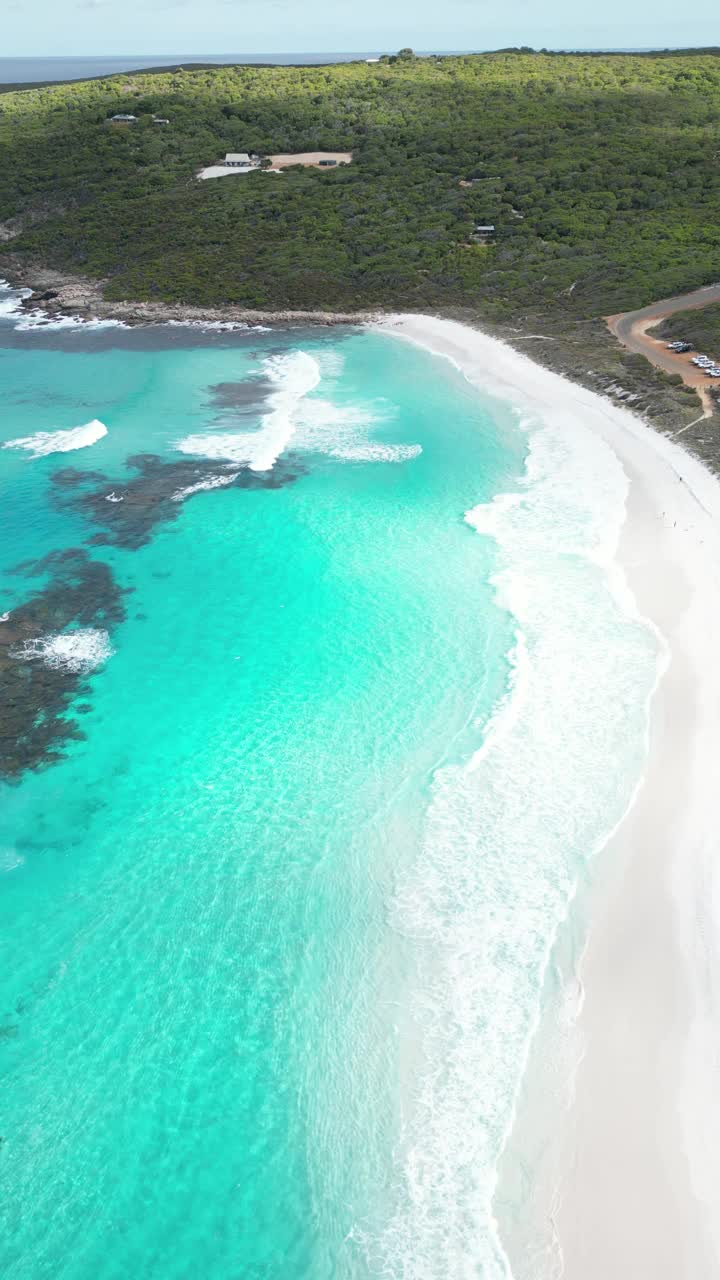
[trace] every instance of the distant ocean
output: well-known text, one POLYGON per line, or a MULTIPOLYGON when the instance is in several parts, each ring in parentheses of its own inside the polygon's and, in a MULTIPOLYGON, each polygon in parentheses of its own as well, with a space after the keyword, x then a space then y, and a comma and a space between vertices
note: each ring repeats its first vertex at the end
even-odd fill
POLYGON ((319 64, 360 60, 370 57, 379 57, 380 53, 358 53, 333 52, 329 53, 277 54, 233 54, 211 55, 199 54, 185 55, 167 54, 105 57, 101 56, 0 58, 0 84, 74 80, 105 76, 152 67, 172 67, 191 64, 274 64, 278 65, 319 64))
MULTIPOLYGON (((193 64, 242 64, 311 65, 356 61, 379 56, 389 50, 361 52, 318 52, 278 54, 166 54, 106 57, 102 56, 52 57, 0 57, 0 84, 28 84, 42 82, 77 80, 104 76, 151 67, 171 67, 193 64)), ((477 51, 460 50, 445 51, 441 53, 465 53, 477 51)), ((626 52, 646 52, 650 50, 634 49, 626 52)), ((419 56, 431 56, 424 50, 419 56)), ((606 52, 621 52, 621 50, 606 50, 606 52)))
POLYGON ((656 635, 629 609, 608 572, 628 485, 614 454, 584 433, 522 419, 512 405, 480 394, 448 363, 378 331, 54 324, 18 311, 16 293, 0 290, 0 685, 0 751, 0 1070, 3 1079, 0 1250, 6 1280, 116 1280, 121 1277, 293 1280, 502 1280, 507 1274, 491 1208, 498 1164, 539 1005, 548 951, 586 864, 625 811, 645 758, 648 698, 656 678, 656 635))

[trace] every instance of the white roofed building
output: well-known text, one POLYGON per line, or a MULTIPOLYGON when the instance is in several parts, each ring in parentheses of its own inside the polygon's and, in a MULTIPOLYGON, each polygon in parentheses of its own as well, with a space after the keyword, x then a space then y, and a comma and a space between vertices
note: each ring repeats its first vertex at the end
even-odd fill
POLYGON ((224 160, 203 169, 198 174, 199 179, 204 180, 236 174, 244 174, 252 172, 259 168, 261 162, 258 156, 247 153, 227 153, 224 160))

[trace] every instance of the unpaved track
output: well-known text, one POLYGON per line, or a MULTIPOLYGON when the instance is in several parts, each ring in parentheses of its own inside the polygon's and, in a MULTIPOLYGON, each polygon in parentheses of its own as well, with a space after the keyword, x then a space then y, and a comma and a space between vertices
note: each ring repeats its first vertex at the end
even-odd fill
MULTIPOLYGON (((702 403, 704 416, 709 417, 713 412, 713 402, 709 394, 707 377, 690 362, 694 351, 682 355, 667 350, 666 343, 649 335, 648 331, 666 317, 675 313, 701 308, 710 304, 720 302, 720 284, 714 284, 689 293, 672 298, 660 300, 640 310, 607 317, 608 326, 616 338, 628 349, 644 356, 652 363, 666 372, 680 375, 685 383, 696 391, 702 403)), ((706 353, 720 360, 720 351, 706 353)))

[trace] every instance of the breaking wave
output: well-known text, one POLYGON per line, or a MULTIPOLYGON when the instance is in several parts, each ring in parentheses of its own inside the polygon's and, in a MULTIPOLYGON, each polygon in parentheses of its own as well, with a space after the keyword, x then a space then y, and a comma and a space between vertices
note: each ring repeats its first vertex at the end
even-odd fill
POLYGON ((256 432, 190 435, 177 443, 180 452, 247 464, 251 470, 259 472, 271 470, 278 458, 285 450, 295 432, 295 414, 302 399, 320 383, 320 371, 317 362, 303 350, 268 358, 264 363, 264 374, 274 387, 267 400, 269 410, 262 416, 260 429, 256 432))
POLYGON ((15 328, 21 332, 28 332, 37 330, 48 331, 73 330, 86 330, 125 329, 130 327, 122 321, 117 319, 84 318, 68 315, 50 315, 40 310, 30 311, 21 310, 15 328))
MULTIPOLYGON (((16 316, 22 314, 18 305, 17 297, 0 297, 0 320, 5 319, 12 319, 16 316)), ((0 281, 0 288, 4 283, 0 281)))
POLYGON ((21 301, 31 296, 32 290, 25 288, 14 289, 5 278, 0 278, 0 314, 0 318, 12 318, 25 314, 20 305, 21 301))
POLYGON ((205 332, 232 332, 236 331, 271 332, 271 327, 260 324, 252 324, 248 322, 192 319, 181 320, 171 319, 160 323, 175 328, 187 328, 199 330, 205 332))
POLYGON ((354 405, 339 406, 327 400, 307 396, 321 381, 321 370, 325 369, 330 377, 340 376, 343 366, 342 355, 330 352, 320 353, 319 362, 301 351, 285 356, 273 357, 264 362, 264 374, 278 387, 269 397, 270 411, 263 416, 258 432, 218 432, 189 435, 175 445, 181 452, 248 466, 255 471, 270 470, 290 442, 297 451, 320 453, 343 462, 405 462, 417 457, 423 452, 420 445, 396 445, 377 442, 370 435, 387 417, 387 407, 375 404, 370 408, 354 405))
POLYGON ((228 433, 188 435, 176 443, 176 449, 182 453, 206 458, 210 460, 224 460, 246 466, 252 462, 255 456, 252 433, 228 433))
POLYGON ((49 667, 62 669, 72 673, 88 673, 106 661, 113 653, 107 632, 101 629, 85 628, 62 634, 52 634, 28 640, 18 649, 11 652, 11 657, 25 659, 40 659, 49 667))
POLYGON ((239 473, 236 471, 230 471, 226 475, 218 476, 212 476, 181 489, 175 492, 172 496, 172 500, 178 502, 198 492, 214 490, 215 489, 225 487, 233 483, 239 473))
POLYGON ((250 469, 256 471, 270 470, 287 446, 294 433, 295 427, 294 415, 301 400, 319 384, 321 375, 317 362, 305 352, 297 352, 271 357, 264 363, 265 375, 275 388, 268 398, 269 411, 263 415, 262 424, 250 464, 250 469))
POLYGON ((70 429, 51 432, 38 432, 31 436, 17 438, 6 442, 1 446, 7 449, 11 448, 27 450, 34 457, 39 457, 58 452, 63 453, 91 446, 107 434, 107 427, 97 419, 89 423, 70 429))
MULTIPOLYGON (((20 332, 74 330, 128 329, 133 327, 121 319, 109 318, 83 317, 72 315, 54 315, 39 308, 28 310, 21 303, 32 295, 32 290, 26 288, 14 289, 4 278, 0 280, 0 305, 0 319, 14 320, 14 328, 20 332)), ((158 323, 168 327, 194 329, 199 331, 224 333, 237 331, 260 332, 271 332, 271 327, 264 325, 232 320, 172 319, 157 321, 149 317, 145 323, 154 325, 158 323)))
POLYGON ((412 943, 419 974, 407 998, 424 1050, 420 1087, 395 1158, 395 1208, 384 1230, 363 1242, 379 1273, 414 1280, 461 1280, 470 1275, 506 1280, 510 1273, 492 1213, 498 1162, 513 1120, 516 1098, 539 1011, 544 974, 553 942, 587 862, 604 844, 632 802, 646 757, 650 700, 666 655, 656 629, 639 616, 614 560, 625 508, 628 481, 615 454, 577 422, 571 432, 534 422, 523 487, 466 513, 467 524, 497 545, 499 571, 493 582, 498 602, 514 617, 517 629, 507 688, 474 754, 464 763, 443 765, 434 774, 421 854, 400 882, 392 906, 392 925, 412 943))
POLYGON ((14 328, 20 332, 70 330, 96 330, 112 328, 129 328, 123 321, 115 319, 83 318, 69 315, 52 315, 39 308, 28 310, 20 304, 32 296, 32 290, 26 288, 14 289, 6 280, 0 279, 0 291, 7 296, 0 296, 0 320, 7 319, 14 322, 14 328))

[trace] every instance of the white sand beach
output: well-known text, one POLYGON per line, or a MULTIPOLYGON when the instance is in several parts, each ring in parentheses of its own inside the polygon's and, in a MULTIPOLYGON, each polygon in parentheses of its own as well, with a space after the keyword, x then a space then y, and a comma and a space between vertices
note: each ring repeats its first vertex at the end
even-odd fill
POLYGON ((581 887, 558 941, 545 985, 556 988, 533 1042, 496 1198, 500 1230, 515 1280, 701 1280, 720 1275, 720 884, 715 853, 720 840, 720 484, 696 459, 631 413, 533 363, 504 344, 458 323, 421 316, 394 317, 380 328, 451 359, 471 383, 572 430, 578 420, 602 436, 619 458, 631 483, 618 559, 641 613, 653 622, 667 643, 669 660, 652 702, 649 757, 636 802, 592 867, 592 884, 581 887))

